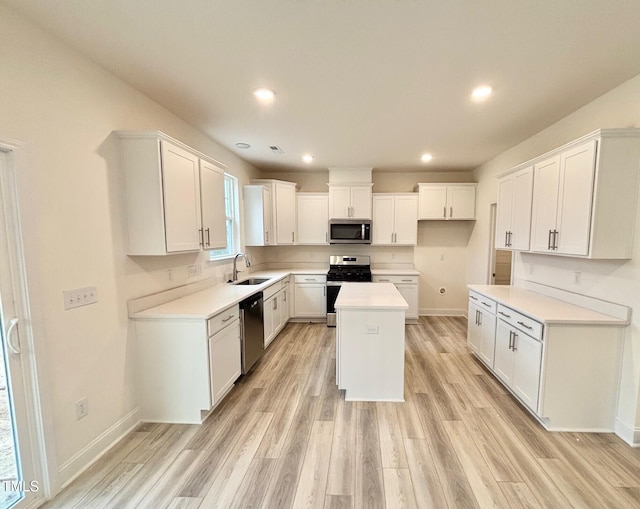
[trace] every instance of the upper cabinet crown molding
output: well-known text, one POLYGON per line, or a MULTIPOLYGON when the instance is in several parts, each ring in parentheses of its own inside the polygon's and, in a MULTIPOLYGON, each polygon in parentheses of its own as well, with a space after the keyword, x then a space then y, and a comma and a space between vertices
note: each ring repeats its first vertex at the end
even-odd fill
POLYGON ((226 247, 226 227, 221 219, 225 217, 224 200, 224 176, 223 165, 158 131, 148 132, 121 132, 115 132, 119 139, 120 157, 120 166, 125 178, 125 189, 127 205, 128 255, 164 255, 226 247))

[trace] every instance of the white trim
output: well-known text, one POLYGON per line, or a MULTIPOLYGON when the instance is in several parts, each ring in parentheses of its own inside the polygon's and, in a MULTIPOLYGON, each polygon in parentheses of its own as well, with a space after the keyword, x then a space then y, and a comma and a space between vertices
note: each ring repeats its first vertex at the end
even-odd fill
POLYGON ((618 418, 616 418, 614 431, 616 435, 622 439, 628 444, 633 447, 640 447, 640 427, 633 427, 623 422, 618 418))
POLYGON ((58 476, 60 483, 59 491, 68 485, 97 461, 125 436, 140 424, 140 408, 136 407, 97 437, 86 446, 60 465, 58 472, 58 476))

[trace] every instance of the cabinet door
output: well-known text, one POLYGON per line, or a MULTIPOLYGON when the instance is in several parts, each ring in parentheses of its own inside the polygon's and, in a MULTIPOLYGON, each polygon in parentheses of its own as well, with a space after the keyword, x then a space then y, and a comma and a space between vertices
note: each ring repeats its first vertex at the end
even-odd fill
POLYGON ((532 202, 533 184, 533 165, 516 173, 513 177, 513 198, 510 243, 510 249, 529 251, 530 242, 532 202))
POLYGON ((200 160, 200 188, 202 219, 202 240, 204 249, 213 249, 226 248, 227 243, 226 226, 226 219, 224 183, 224 172, 207 161, 200 160))
POLYGON ((507 323, 500 319, 498 319, 496 324, 495 345, 494 367, 493 368, 494 372, 509 388, 512 384, 514 368, 514 352, 508 347, 512 341, 512 329, 507 323))
POLYGON ((275 184, 275 198, 274 202, 275 208, 275 216, 276 224, 275 228, 276 236, 276 244, 283 245, 289 245, 294 244, 295 240, 296 220, 295 214, 296 208, 295 185, 284 184, 277 182, 275 184))
POLYGON ((531 409, 535 412, 537 412, 539 394, 540 373, 541 363, 542 343, 518 331, 516 334, 514 344, 514 363, 512 387, 517 396, 531 409))
POLYGON ((329 193, 329 211, 330 219, 343 219, 351 217, 350 215, 351 209, 351 192, 349 186, 330 186, 329 193))
POLYGON ((297 244, 328 244, 328 194, 310 194, 298 193, 296 198, 297 200, 297 244))
POLYGON ((264 332, 264 344, 265 348, 273 339, 275 335, 276 324, 275 309, 275 295, 274 295, 264 301, 263 310, 264 332))
POLYGON ((215 406, 233 385, 235 381, 241 374, 241 348, 239 322, 236 320, 230 325, 210 338, 209 339, 210 370, 212 405, 215 406))
POLYGON ((596 140, 592 140, 561 154, 557 223, 558 232, 555 252, 574 255, 588 255, 595 167, 596 140))
POLYGON ((418 203, 417 196, 396 196, 394 200, 395 204, 394 220, 395 244, 408 245, 417 245, 417 223, 418 203))
POLYGON ((500 249, 509 248, 509 234, 512 230, 513 198, 514 191, 513 188, 514 179, 513 174, 503 178, 498 181, 498 194, 496 222, 495 245, 495 249, 500 249))
POLYGON ((418 319, 418 285, 408 284, 404 285, 400 285, 396 285, 397 289, 409 306, 409 307, 406 311, 405 317, 409 319, 418 319))
POLYGON ((481 327, 479 321, 479 313, 481 312, 475 304, 469 302, 468 311, 468 321, 467 342, 470 349, 474 352, 479 355, 479 352, 481 344, 481 327))
POLYGON ((191 251, 200 249, 200 204, 199 181, 199 161, 196 156, 163 140, 161 143, 163 183, 164 213, 167 252, 191 251))
POLYGON ((476 186, 449 186, 447 189, 447 208, 446 213, 448 218, 451 219, 468 220, 475 219, 475 202, 476 186))
POLYGON ((244 215, 244 227, 245 245, 250 246, 262 246, 269 245, 273 240, 271 233, 271 195, 269 190, 266 186, 260 185, 245 185, 243 189, 244 215))
POLYGON ((366 219, 372 219, 372 192, 370 184, 365 186, 351 186, 350 191, 351 213, 351 218, 366 219))
POLYGON ((534 183, 532 210, 531 241, 531 250, 541 252, 550 252, 552 231, 556 229, 556 223, 560 169, 560 156, 556 156, 534 165, 534 183))
POLYGON ((296 317, 326 317, 326 285, 323 283, 295 284, 295 297, 294 308, 296 317))
POLYGON ((490 313, 481 311, 480 318, 481 339, 480 344, 479 354, 483 361, 492 369, 494 365, 495 351, 496 325, 496 317, 490 313))
POLYGON ((373 220, 372 225, 373 229, 372 244, 377 245, 389 245, 394 243, 395 224, 394 217, 394 197, 389 195, 375 195, 373 198, 373 220))
POLYGON ((419 219, 445 219, 448 217, 446 207, 447 203, 447 187, 443 185, 419 185, 419 219))

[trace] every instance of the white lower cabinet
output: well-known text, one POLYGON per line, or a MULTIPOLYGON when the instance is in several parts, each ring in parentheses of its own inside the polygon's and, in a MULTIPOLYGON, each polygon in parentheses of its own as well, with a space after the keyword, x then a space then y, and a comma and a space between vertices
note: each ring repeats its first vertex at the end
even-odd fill
POLYGON ((233 305, 207 320, 170 318, 164 319, 135 319, 136 334, 137 384, 142 420, 152 422, 185 423, 200 424, 229 391, 241 372, 241 350, 238 305, 233 305))
POLYGON ((372 282, 390 282, 394 284, 396 288, 403 297, 409 306, 405 314, 405 322, 416 322, 419 314, 418 297, 418 276, 413 274, 409 275, 393 274, 395 275, 372 275, 372 282))
POLYGON ((239 320, 234 320, 231 325, 226 327, 209 338, 209 358, 211 373, 211 388, 212 406, 216 406, 220 401, 233 386, 234 382, 241 374, 241 352, 240 331, 239 320))
POLYGON ((294 277, 294 301, 293 316, 297 318, 326 318, 326 275, 316 275, 312 274, 304 275, 296 274, 294 277))
POLYGON ((290 317, 290 289, 289 278, 287 277, 264 290, 263 294, 264 344, 265 349, 271 343, 286 324, 290 317))
POLYGON ((496 318, 495 313, 496 303, 477 294, 470 293, 468 316, 468 345, 477 356, 490 368, 494 368, 494 361, 496 338, 496 318))

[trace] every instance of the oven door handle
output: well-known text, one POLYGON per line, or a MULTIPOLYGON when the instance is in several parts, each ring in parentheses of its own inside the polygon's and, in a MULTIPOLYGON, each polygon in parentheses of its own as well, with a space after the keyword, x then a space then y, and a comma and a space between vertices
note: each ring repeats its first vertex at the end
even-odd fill
POLYGON ((342 282, 328 282, 327 281, 326 286, 333 286, 333 287, 337 286, 341 286, 342 284, 342 282))

